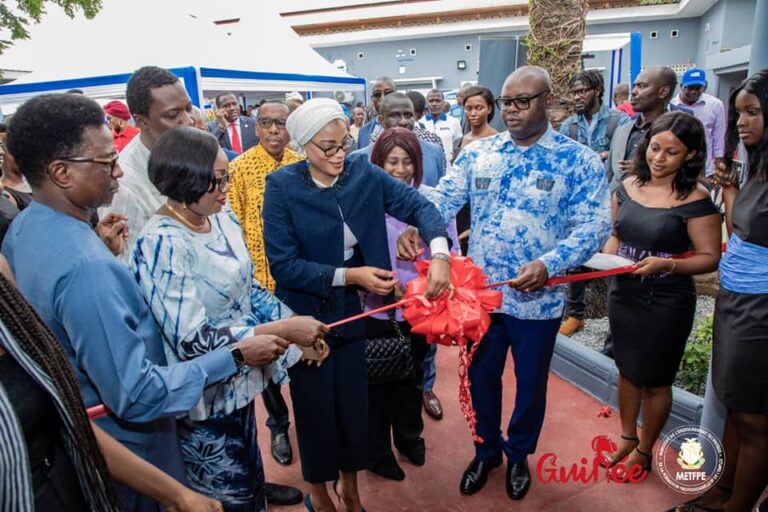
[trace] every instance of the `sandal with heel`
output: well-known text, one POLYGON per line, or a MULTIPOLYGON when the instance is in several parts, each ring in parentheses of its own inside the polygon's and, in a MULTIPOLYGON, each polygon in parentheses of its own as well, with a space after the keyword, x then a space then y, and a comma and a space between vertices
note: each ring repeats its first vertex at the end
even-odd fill
MULTIPOLYGON (((337 489, 339 481, 340 480, 336 479, 332 482, 332 488, 338 499, 341 505, 342 499, 337 489)), ((366 512, 366 510, 365 509, 361 507, 361 512, 366 512)))
POLYGON ((636 436, 626 436, 622 434, 620 438, 626 441, 630 441, 634 444, 630 449, 625 452, 615 452, 618 454, 614 457, 611 457, 611 455, 604 456, 605 460, 605 463, 601 463, 602 467, 609 469, 613 467, 631 453, 633 449, 635 449, 639 443, 639 438, 636 436))

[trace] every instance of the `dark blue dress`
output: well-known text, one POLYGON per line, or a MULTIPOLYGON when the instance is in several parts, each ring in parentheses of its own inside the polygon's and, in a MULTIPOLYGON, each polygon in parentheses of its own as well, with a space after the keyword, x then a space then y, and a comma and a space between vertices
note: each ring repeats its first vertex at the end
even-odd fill
MULTIPOLYGON (((265 249, 276 284, 275 295, 298 314, 309 315, 328 323, 359 313, 361 309, 357 287, 333 285, 334 272, 341 267, 371 266, 390 270, 385 213, 417 227, 425 240, 446 235, 443 222, 436 208, 413 188, 396 180, 368 161, 367 154, 347 155, 343 172, 330 188, 318 188, 311 178, 307 160, 283 168, 268 176, 263 207, 265 249), (345 222, 358 241, 352 258, 345 261, 343 227, 345 222)), ((333 351, 320 368, 300 363, 290 369, 291 390, 303 476, 309 483, 320 483, 338 478, 339 472, 354 472, 367 467, 368 410, 367 395, 367 376, 362 321, 333 330, 326 339, 333 351)))

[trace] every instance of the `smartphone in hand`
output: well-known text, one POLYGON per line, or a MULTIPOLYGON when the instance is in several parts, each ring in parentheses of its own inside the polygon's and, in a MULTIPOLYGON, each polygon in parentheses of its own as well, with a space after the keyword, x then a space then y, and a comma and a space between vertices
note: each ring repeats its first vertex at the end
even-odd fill
POLYGON ((732 160, 729 170, 729 179, 731 183, 739 185, 741 184, 746 165, 744 161, 736 160, 732 160))

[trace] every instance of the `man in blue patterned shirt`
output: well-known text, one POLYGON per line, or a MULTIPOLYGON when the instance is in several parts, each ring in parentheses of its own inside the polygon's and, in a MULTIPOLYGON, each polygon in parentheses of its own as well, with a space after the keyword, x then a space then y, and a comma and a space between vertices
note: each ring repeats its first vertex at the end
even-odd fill
MULTIPOLYGON (((581 264, 601 248, 610 234, 610 204, 605 172, 598 156, 594 151, 553 130, 548 122, 547 111, 554 99, 548 73, 539 67, 522 67, 508 77, 496 102, 509 131, 477 141, 463 150, 450 171, 429 196, 447 221, 466 203, 470 202, 472 223, 468 255, 480 266, 491 282, 516 277, 512 285, 503 289, 503 305, 492 317, 492 324, 476 353, 469 371, 472 400, 477 413, 477 432, 485 441, 475 445, 476 454, 463 476, 460 489, 463 494, 474 494, 484 487, 490 470, 502 464, 502 451, 508 458, 506 486, 510 499, 522 499, 529 489, 531 479, 526 457, 535 451, 545 413, 548 371, 564 305, 564 290, 544 286, 549 278, 581 264), (507 355, 511 348, 517 381, 515 407, 508 425, 506 442, 500 432, 502 391, 501 380, 507 355)), ((413 232, 400 238, 400 257, 415 256, 413 232)))

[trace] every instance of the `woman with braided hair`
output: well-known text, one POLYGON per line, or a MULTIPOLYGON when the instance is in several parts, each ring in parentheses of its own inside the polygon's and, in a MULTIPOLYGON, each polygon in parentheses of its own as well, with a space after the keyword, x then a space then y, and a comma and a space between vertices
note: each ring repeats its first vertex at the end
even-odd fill
POLYGON ((167 511, 202 511, 221 510, 221 505, 186 488, 166 474, 139 458, 90 421, 85 412, 77 381, 61 346, 12 283, 12 276, 6 260, 0 255, 0 436, 4 441, 0 446, 0 509, 7 511, 70 511, 95 510, 107 512, 120 510, 117 496, 109 480, 109 475, 140 493, 148 495, 164 505, 167 511))

